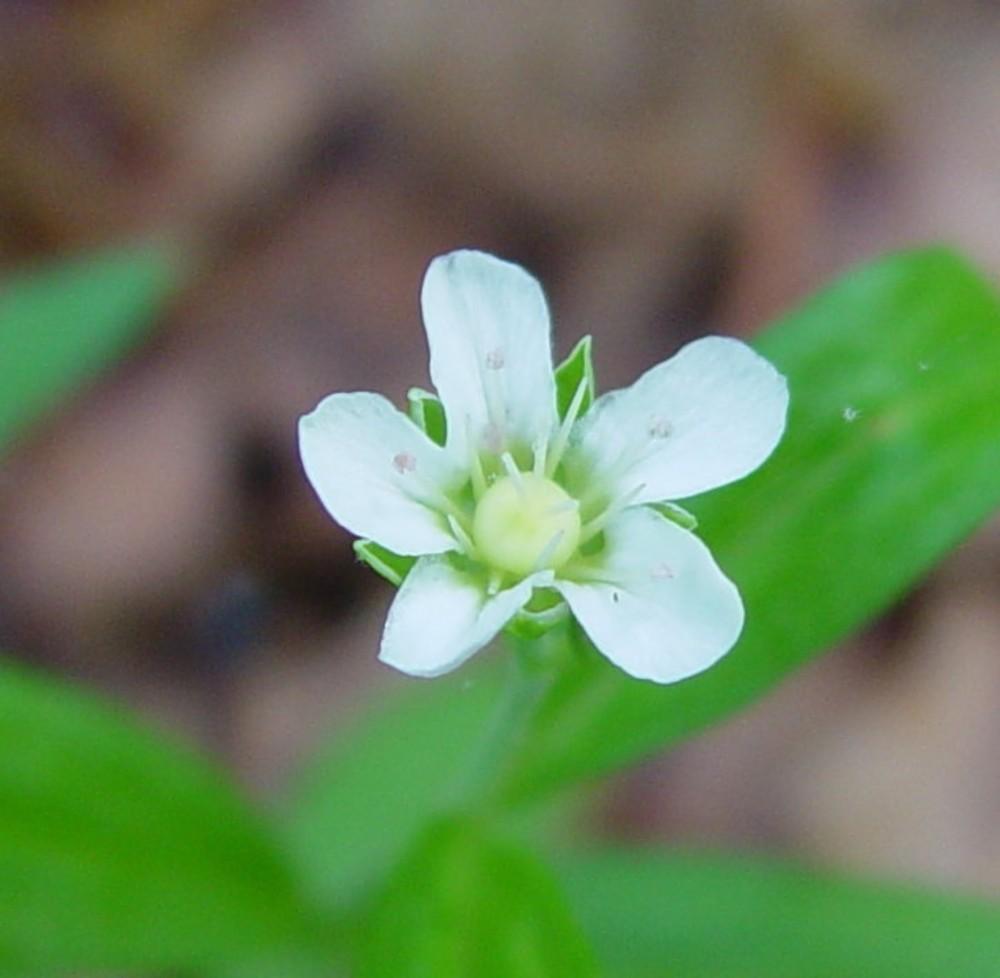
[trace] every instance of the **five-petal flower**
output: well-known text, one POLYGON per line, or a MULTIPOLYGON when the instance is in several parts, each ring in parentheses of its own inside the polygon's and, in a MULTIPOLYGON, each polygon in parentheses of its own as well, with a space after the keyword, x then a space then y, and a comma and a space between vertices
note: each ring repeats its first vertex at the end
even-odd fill
POLYGON ((663 683, 677 681, 708 668, 734 645, 745 618, 741 598, 700 539, 652 505, 694 496, 747 475, 767 458, 783 434, 788 400, 786 381, 768 362, 738 340, 712 336, 696 341, 640 377, 631 387, 600 396, 587 411, 588 379, 583 378, 560 418, 551 352, 549 315, 541 287, 523 268, 479 252, 457 251, 432 261, 420 297, 430 349, 430 374, 445 414, 446 434, 441 445, 382 396, 369 393, 333 393, 300 422, 300 447, 306 473, 327 510, 345 528, 394 552, 417 558, 390 608, 379 658, 413 676, 436 676, 451 670, 492 640, 515 616, 560 613, 567 605, 600 652, 630 675, 663 683))

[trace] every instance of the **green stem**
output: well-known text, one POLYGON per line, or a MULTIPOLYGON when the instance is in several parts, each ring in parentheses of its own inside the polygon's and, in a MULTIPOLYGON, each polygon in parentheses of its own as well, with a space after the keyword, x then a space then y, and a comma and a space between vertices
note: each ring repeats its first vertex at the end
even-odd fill
POLYGON ((478 745, 473 751, 468 767, 456 786, 455 799, 458 807, 479 812, 488 812, 495 797, 506 767, 525 742, 538 708, 553 679, 551 665, 533 649, 525 648, 526 643, 512 641, 507 643, 510 654, 510 675, 507 683, 478 745))

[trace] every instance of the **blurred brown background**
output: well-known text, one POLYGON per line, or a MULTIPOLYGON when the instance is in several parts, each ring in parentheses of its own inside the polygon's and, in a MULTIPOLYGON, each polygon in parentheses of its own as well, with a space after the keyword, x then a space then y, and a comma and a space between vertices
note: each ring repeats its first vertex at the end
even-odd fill
MULTIPOLYGON (((557 352, 592 331, 601 386, 618 386, 702 331, 750 333, 848 263, 904 243, 947 240, 1000 274, 1000 12, 992 1, 589 0, 488 4, 414 0, 23 1, 0 4, 0 271, 103 244, 147 236, 177 240, 192 258, 193 280, 141 351, 23 443, 0 475, 0 642, 40 664, 102 688, 220 753, 257 792, 279 786, 312 742, 352 713, 364 691, 388 679, 374 658, 388 586, 354 564, 348 538, 327 519, 298 470, 295 419, 334 389, 378 389, 399 400, 408 386, 428 382, 416 295, 431 256, 467 244, 522 261, 545 282, 555 314, 557 352)), ((963 548, 919 592, 847 647, 805 670, 759 706, 708 736, 615 782, 594 816, 603 827, 627 836, 778 846, 852 868, 957 882, 1000 894, 1000 535, 994 525, 963 548)))

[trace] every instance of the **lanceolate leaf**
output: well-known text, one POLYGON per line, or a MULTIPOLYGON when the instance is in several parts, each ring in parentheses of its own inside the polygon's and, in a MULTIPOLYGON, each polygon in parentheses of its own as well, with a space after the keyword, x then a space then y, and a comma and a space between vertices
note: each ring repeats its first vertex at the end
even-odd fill
POLYGON ((980 900, 905 886, 847 880, 746 856, 671 854, 659 850, 588 854, 565 862, 558 873, 607 973, 618 978, 939 978, 944 974, 971 978, 995 978, 1000 960, 1000 907, 980 900))
POLYGON ((91 698, 4 662, 0 667, 0 965, 5 975, 58 975, 65 972, 186 969, 293 953, 300 958, 316 951, 311 922, 298 897, 289 872, 262 826, 222 779, 188 753, 166 745, 91 698))
POLYGON ((558 681, 534 719, 529 749, 517 759, 507 784, 507 797, 516 800, 606 771, 691 734, 748 703, 812 657, 886 607, 1000 504, 1000 305, 991 287, 964 261, 945 251, 930 250, 894 256, 857 270, 761 336, 755 346, 790 379, 791 401, 788 431, 774 457, 742 483, 689 503, 718 562, 741 589, 747 608, 747 627, 738 645, 721 663, 696 678, 668 687, 633 681, 592 652, 558 681))
POLYGON ((528 851, 490 837, 482 826, 471 821, 447 820, 431 826, 394 873, 366 925, 360 956, 359 978, 594 978, 593 959, 556 883, 528 851))
POLYGON ((469 776, 470 751, 495 706, 499 688, 494 673, 473 662, 470 669, 424 686, 416 695, 398 690, 315 758, 300 780, 284 830, 313 896, 340 909, 371 881, 387 872, 428 820, 457 804, 456 787, 469 776))
POLYGON ((150 247, 101 252, 0 280, 0 451, 26 426, 51 412, 64 399, 116 358, 145 329, 177 282, 178 272, 173 256, 167 251, 150 247))

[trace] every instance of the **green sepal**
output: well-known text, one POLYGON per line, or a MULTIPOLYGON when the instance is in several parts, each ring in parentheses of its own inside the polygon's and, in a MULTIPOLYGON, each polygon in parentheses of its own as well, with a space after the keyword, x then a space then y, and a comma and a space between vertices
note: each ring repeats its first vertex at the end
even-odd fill
POLYGON ((693 514, 674 503, 668 502, 661 502, 648 504, 653 510, 666 519, 689 531, 694 531, 698 526, 698 520, 693 514))
POLYGON ((355 540, 353 546, 354 552, 359 559, 396 587, 400 585, 416 562, 416 557, 399 555, 367 539, 355 540))
POLYGON ((585 390, 578 414, 578 418, 586 413, 593 402, 595 391, 595 380, 592 359, 592 337, 587 335, 580 340, 566 358, 555 370, 557 408, 560 419, 564 419, 581 382, 585 383, 585 390))
POLYGON ((521 611, 509 622, 506 628, 507 632, 517 638, 524 640, 535 640, 542 637, 566 620, 568 616, 568 606, 563 604, 547 611, 538 613, 521 611))
POLYGON ((407 395, 409 415, 412 421, 424 431, 432 441, 441 446, 446 443, 447 427, 446 418, 443 406, 438 398, 423 389, 414 387, 409 390, 407 395))

